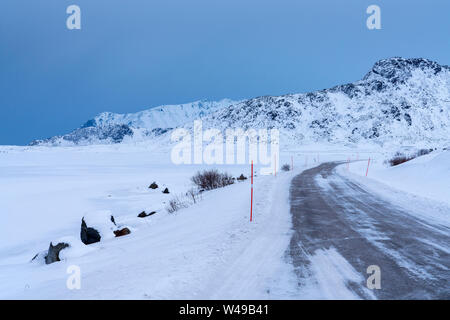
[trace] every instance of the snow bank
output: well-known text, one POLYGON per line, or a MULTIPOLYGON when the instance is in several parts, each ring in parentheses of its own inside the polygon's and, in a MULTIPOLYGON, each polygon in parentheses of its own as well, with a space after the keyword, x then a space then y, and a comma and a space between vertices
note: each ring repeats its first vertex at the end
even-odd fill
MULTIPOLYGON (((450 151, 436 152, 423 156, 393 167, 386 167, 381 160, 371 164, 368 176, 372 179, 385 183, 392 187, 414 194, 450 204, 450 151)), ((357 164, 353 162, 350 166, 350 171, 364 176, 367 162, 357 164)))
POLYGON ((367 178, 365 177, 368 161, 351 162, 348 171, 346 165, 342 165, 338 169, 341 174, 351 175, 352 178, 365 185, 371 190, 380 194, 391 201, 400 205, 405 208, 411 208, 411 212, 418 214, 427 219, 432 219, 441 224, 448 225, 450 221, 450 151, 435 151, 427 155, 422 156, 399 165, 392 167, 388 167, 385 163, 385 159, 379 157, 371 160, 367 178))

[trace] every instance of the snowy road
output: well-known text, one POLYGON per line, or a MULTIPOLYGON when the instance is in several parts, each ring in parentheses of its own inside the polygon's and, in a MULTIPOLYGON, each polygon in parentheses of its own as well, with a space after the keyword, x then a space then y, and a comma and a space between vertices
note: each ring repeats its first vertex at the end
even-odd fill
POLYGON ((336 166, 343 163, 332 162, 305 171, 293 179, 290 191, 291 209, 294 231, 289 250, 301 288, 305 291, 314 287, 326 298, 399 299, 450 299, 450 229, 446 226, 432 224, 413 215, 401 208, 368 192, 363 186, 336 172, 336 166), (365 282, 369 276, 366 269, 373 264, 379 266, 381 271, 381 289, 368 290, 365 282))

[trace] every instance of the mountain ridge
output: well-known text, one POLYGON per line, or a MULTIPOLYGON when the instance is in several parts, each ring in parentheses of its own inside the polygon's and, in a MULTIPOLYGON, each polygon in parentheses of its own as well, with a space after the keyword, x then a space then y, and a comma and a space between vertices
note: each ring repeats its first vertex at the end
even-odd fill
MULTIPOLYGON (((112 143, 123 142, 118 137, 117 132, 127 133, 124 137, 138 136, 150 139, 160 136, 177 127, 191 127, 190 123, 197 118, 202 118, 206 128, 217 128, 221 130, 234 127, 249 128, 278 128, 289 143, 325 142, 336 143, 358 143, 369 141, 381 145, 396 143, 442 144, 448 142, 450 135, 450 67, 424 58, 407 58, 396 57, 377 61, 361 80, 313 92, 275 96, 265 96, 239 101, 224 100, 217 102, 197 102, 183 105, 177 109, 170 109, 174 113, 158 111, 160 107, 131 114, 120 115, 109 113, 102 113, 78 130, 86 130, 93 127, 97 128, 102 138, 109 136, 103 132, 113 133, 111 139, 94 139, 92 143, 86 135, 81 135, 88 145, 103 140, 112 143)), ((69 141, 79 144, 73 136, 78 136, 75 131, 64 136, 41 141, 35 144, 60 145, 62 140, 69 141)))

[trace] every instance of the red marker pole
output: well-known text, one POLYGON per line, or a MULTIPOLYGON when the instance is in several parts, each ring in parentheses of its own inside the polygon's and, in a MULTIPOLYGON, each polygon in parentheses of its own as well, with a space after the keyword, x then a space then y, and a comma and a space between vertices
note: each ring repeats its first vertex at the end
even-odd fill
POLYGON ((251 200, 250 217, 250 222, 252 222, 252 214, 253 198, 253 161, 252 159, 251 166, 251 200))
POLYGON ((370 160, 371 160, 369 156, 368 164, 366 172, 366 178, 368 176, 368 172, 370 164, 370 160))

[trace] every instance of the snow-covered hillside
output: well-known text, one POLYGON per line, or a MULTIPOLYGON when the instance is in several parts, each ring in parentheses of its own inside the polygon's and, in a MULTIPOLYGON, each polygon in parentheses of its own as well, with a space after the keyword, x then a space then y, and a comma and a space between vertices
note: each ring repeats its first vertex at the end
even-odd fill
POLYGON ((159 107, 136 113, 123 115, 110 113, 103 113, 88 122, 81 128, 67 135, 33 143, 40 144, 60 145, 66 143, 84 144, 135 141, 146 139, 153 140, 173 128, 180 126, 191 126, 194 119, 202 118, 205 128, 212 127, 224 130, 228 128, 277 128, 281 130, 281 145, 301 144, 319 142, 345 144, 364 144, 369 142, 382 146, 393 145, 440 146, 448 142, 450 135, 450 68, 426 59, 391 58, 377 62, 369 72, 360 81, 310 93, 260 97, 239 102, 224 100, 217 102, 197 102, 183 105, 159 107))
POLYGON ((450 136, 450 68, 425 59, 413 59, 393 58, 377 62, 361 81, 307 94, 297 94, 274 97, 268 96, 248 100, 221 110, 205 118, 204 123, 212 127, 224 128, 228 127, 279 128, 284 134, 284 144, 290 143, 287 139, 294 143, 317 142, 348 143, 365 143, 369 141, 381 145, 415 144, 420 145, 433 145, 446 143, 450 136))
POLYGON ((194 119, 201 118, 208 114, 238 102, 229 99, 225 99, 217 102, 213 101, 198 101, 191 103, 176 105, 168 105, 158 107, 135 113, 123 114, 119 114, 107 112, 102 113, 93 119, 87 122, 84 127, 108 125, 114 124, 119 125, 125 124, 131 127, 140 128, 144 128, 149 130, 156 129, 168 129, 177 127, 189 121, 193 121, 194 119))
POLYGON ((172 129, 194 120, 238 102, 228 99, 224 99, 219 101, 199 101, 177 105, 166 105, 153 108, 136 113, 122 114, 107 112, 102 113, 88 121, 79 128, 66 135, 58 136, 43 140, 34 140, 30 145, 83 145, 107 143, 116 143, 146 139, 150 139, 161 135, 172 129))

